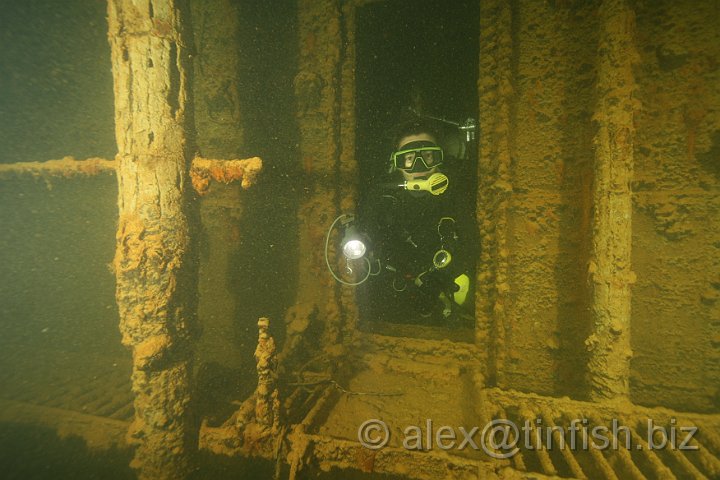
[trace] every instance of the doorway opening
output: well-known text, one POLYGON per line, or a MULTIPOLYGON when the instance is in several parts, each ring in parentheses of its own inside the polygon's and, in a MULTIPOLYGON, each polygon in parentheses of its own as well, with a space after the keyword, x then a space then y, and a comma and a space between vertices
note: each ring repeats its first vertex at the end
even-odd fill
MULTIPOLYGON (((393 130, 396 125, 418 117, 434 124, 440 144, 446 152, 446 163, 454 172, 455 188, 463 190, 464 214, 468 216, 468 223, 475 226, 475 200, 477 188, 477 138, 467 141, 466 132, 459 128, 470 119, 477 119, 478 99, 477 87, 479 44, 479 6, 476 0, 417 2, 413 0, 389 0, 358 7, 356 19, 356 155, 359 173, 359 204, 367 203, 369 195, 376 195, 375 185, 387 172, 392 145, 393 130)), ((374 300, 383 297, 377 289, 386 287, 386 283, 370 281, 359 290, 361 325, 371 325, 374 332, 384 324, 424 324, 423 320, 412 315, 389 313, 401 311, 384 305, 373 305, 374 300)), ((473 316, 472 296, 465 303, 466 315, 473 316)), ((474 269, 469 276, 474 280, 474 269)))

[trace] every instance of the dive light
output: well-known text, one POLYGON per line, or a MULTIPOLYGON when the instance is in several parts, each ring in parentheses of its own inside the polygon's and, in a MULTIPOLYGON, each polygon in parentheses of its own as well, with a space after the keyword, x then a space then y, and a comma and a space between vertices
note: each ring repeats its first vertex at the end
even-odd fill
POLYGON ((367 236, 360 232, 356 226, 355 220, 355 216, 351 214, 340 214, 332 223, 326 235, 325 242, 325 259, 328 270, 336 281, 345 285, 352 286, 360 285, 368 279, 370 275, 378 275, 380 271, 380 263, 378 259, 374 259, 378 264, 378 271, 373 274, 371 261, 366 254, 368 250, 367 243, 368 239, 367 236), (349 282, 341 278, 335 272, 330 263, 328 253, 331 233, 339 223, 344 229, 344 234, 340 245, 346 262, 346 273, 353 274, 353 261, 360 260, 365 264, 366 272, 363 278, 355 282, 349 282))
POLYGON ((345 230, 345 234, 341 243, 344 256, 350 260, 354 260, 362 258, 365 254, 367 250, 366 246, 354 224, 351 223, 345 230))
POLYGON ((434 195, 439 195, 445 192, 448 187, 449 183, 448 177, 442 173, 437 172, 432 174, 426 179, 418 179, 408 180, 399 186, 411 191, 427 191, 434 195))

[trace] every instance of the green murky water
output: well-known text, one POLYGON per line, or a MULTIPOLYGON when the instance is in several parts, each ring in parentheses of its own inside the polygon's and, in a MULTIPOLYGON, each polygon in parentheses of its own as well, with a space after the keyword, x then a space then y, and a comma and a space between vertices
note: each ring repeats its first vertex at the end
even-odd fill
MULTIPOLYGON (((130 353, 121 343, 114 293, 115 279, 110 266, 114 254, 117 217, 115 176, 105 174, 90 178, 47 179, 24 176, 0 178, 0 400, 103 416, 118 421, 129 421, 134 413, 128 408, 130 353), (114 402, 101 398, 92 392, 112 389, 118 393, 114 402)), ((241 104, 244 110, 246 144, 240 150, 267 160, 262 184, 244 194, 243 219, 223 224, 221 233, 237 243, 228 249, 226 282, 236 314, 229 339, 236 347, 237 360, 204 362, 202 350, 197 361, 199 394, 204 414, 217 419, 226 417, 230 400, 246 397, 254 386, 255 321, 261 315, 280 320, 294 299, 296 208, 305 187, 298 181, 297 134, 292 92, 295 69, 296 14, 294 2, 285 1, 278 5, 244 5, 241 42, 248 47, 243 53, 241 104)), ((43 161, 67 156, 112 158, 115 154, 113 91, 105 2, 81 0, 63 1, 33 0, 1 3, 0 24, 0 163, 43 161)), ((362 178, 372 178, 370 157, 380 154, 384 125, 417 95, 424 96, 426 108, 442 115, 451 111, 457 120, 473 114, 462 106, 475 104, 476 50, 446 55, 436 39, 463 45, 476 43, 477 6, 461 1, 451 8, 442 7, 442 17, 413 12, 414 2, 403 1, 365 9, 358 18, 359 40, 358 63, 358 158, 362 178), (427 63, 444 60, 428 74, 427 63), (451 93, 438 97, 438 84, 451 93), (378 47, 396 42, 397 50, 378 47)), ((135 478, 128 465, 132 453, 126 450, 91 450, 79 437, 60 438, 55 430, 7 415, 0 422, 0 476, 10 479, 91 478, 135 478)), ((275 465, 202 455, 197 478, 269 478, 275 465)), ((219 231, 200 227, 199 262, 211 259, 209 236, 219 231)), ((281 321, 276 321, 276 338, 282 341, 281 321)), ((332 472, 329 478, 350 478, 347 473, 332 472)), ((202 345, 208 353, 214 346, 202 345)))

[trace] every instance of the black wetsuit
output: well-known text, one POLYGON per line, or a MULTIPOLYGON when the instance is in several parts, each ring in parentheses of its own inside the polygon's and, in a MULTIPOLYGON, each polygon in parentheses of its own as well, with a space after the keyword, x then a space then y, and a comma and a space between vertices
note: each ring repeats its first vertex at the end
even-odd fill
POLYGON ((359 222, 370 238, 373 258, 380 260, 381 274, 371 278, 360 290, 360 301, 364 318, 399 323, 443 323, 442 305, 438 297, 443 291, 450 300, 456 287, 453 279, 465 272, 472 280, 474 275, 473 236, 474 230, 472 218, 474 197, 451 177, 448 189, 441 195, 433 195, 428 192, 412 192, 395 186, 403 182, 401 174, 397 172, 378 182, 365 196, 358 212, 359 222), (452 261, 444 268, 433 268, 433 257, 441 248, 451 253, 452 261))

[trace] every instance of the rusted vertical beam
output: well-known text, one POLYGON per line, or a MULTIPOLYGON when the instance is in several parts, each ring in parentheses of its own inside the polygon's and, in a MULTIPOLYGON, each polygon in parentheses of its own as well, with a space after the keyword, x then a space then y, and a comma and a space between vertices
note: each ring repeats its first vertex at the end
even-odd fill
POLYGON ((287 336, 280 361, 296 352, 312 322, 319 322, 315 327, 323 331, 322 339, 309 339, 319 347, 338 343, 341 339, 341 320, 338 287, 325 269, 322 248, 326 231, 338 211, 338 159, 341 152, 340 84, 342 43, 340 6, 338 0, 298 0, 299 55, 297 75, 294 80, 300 141, 299 150, 305 195, 298 209, 299 241, 297 299, 287 316, 287 336))
MULTIPOLYGON (((245 153, 240 100, 240 4, 231 0, 204 0, 190 2, 193 24, 193 35, 196 54, 193 59, 193 79, 194 116, 198 150, 205 156, 212 158, 236 158, 245 153)), ((203 334, 197 344, 197 357, 208 363, 213 362, 229 368, 238 368, 243 363, 243 353, 237 344, 239 303, 232 282, 233 257, 237 255, 243 232, 240 227, 244 213, 241 189, 238 185, 224 186, 212 185, 210 195, 201 196, 199 208, 205 244, 200 257, 198 318, 203 327, 203 334)))
MULTIPOLYGON (((355 139, 356 125, 355 107, 356 99, 356 84, 355 80, 356 60, 356 26, 357 6, 352 2, 343 2, 342 8, 341 31, 341 37, 344 46, 341 52, 340 104, 340 138, 341 144, 339 168, 340 179, 344 187, 339 193, 340 197, 339 202, 341 212, 355 212, 358 200, 357 182, 358 174, 355 139)), ((356 289, 352 287, 341 288, 341 298, 343 334, 344 339, 350 338, 357 333, 356 327, 359 316, 358 306, 355 300, 356 289)))
POLYGON ((275 354, 275 343, 273 338, 269 333, 270 320, 263 317, 258 320, 258 343, 254 354, 256 362, 256 367, 258 378, 258 382, 255 394, 255 421, 261 428, 263 433, 277 435, 279 428, 279 411, 280 407, 276 383, 277 367, 277 362, 275 354))
POLYGON ((630 183, 633 175, 633 148, 635 132, 633 122, 635 81, 632 68, 637 56, 632 36, 634 27, 634 14, 624 0, 604 0, 599 8, 601 28, 598 55, 598 77, 597 81, 598 103, 594 118, 598 126, 594 142, 596 149, 594 170, 592 246, 589 274, 592 281, 592 312, 594 319, 593 332, 585 341, 590 353, 588 367, 591 399, 628 399, 631 350, 630 337, 631 303, 631 284, 635 281, 631 267, 632 233, 632 203, 630 183))
POLYGON ((186 477, 190 470, 195 434, 190 411, 192 345, 194 340, 192 290, 194 284, 189 237, 187 190, 190 185, 187 173, 190 160, 188 118, 188 50, 181 33, 182 16, 180 0, 110 0, 108 4, 109 39, 111 47, 114 82, 116 137, 118 147, 117 164, 119 219, 114 265, 117 283, 116 292, 123 343, 132 348, 135 417, 129 433, 130 440, 137 445, 132 465, 141 479, 177 479, 186 477))
POLYGON ((476 343, 488 356, 480 360, 487 366, 487 382, 504 386, 503 370, 506 333, 509 327, 507 323, 507 312, 509 297, 507 230, 507 212, 512 190, 510 169, 512 142, 512 125, 511 104, 513 95, 511 58, 513 54, 511 27, 512 15, 510 2, 494 0, 481 3, 480 23, 479 112, 480 136, 478 173, 479 185, 477 211, 482 249, 477 271, 476 318, 476 343))
POLYGON ((198 135, 198 147, 204 156, 215 158, 234 158, 242 156, 240 150, 244 144, 244 133, 241 120, 242 116, 240 101, 240 54, 241 49, 240 36, 240 3, 229 0, 205 0, 191 2, 193 21, 193 35, 196 52, 193 64, 196 81, 193 82, 194 113, 195 125, 198 135))

